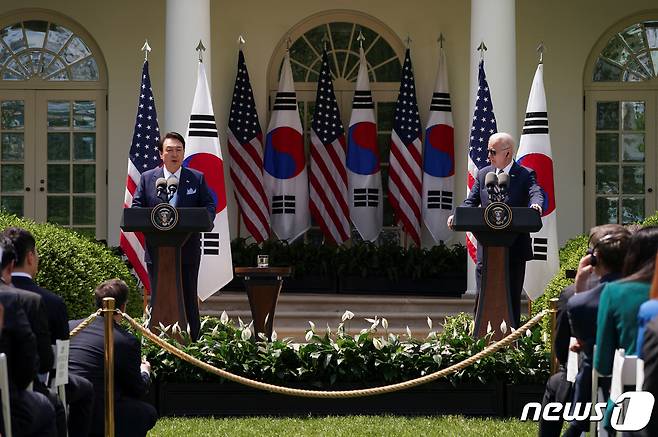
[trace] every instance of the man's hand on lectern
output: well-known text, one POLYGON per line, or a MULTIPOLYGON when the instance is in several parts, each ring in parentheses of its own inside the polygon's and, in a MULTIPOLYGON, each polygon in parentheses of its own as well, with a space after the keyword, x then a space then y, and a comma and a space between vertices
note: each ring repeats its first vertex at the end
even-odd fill
POLYGON ((538 211, 541 216, 542 212, 542 207, 538 204, 534 204, 530 205, 531 208, 538 211))

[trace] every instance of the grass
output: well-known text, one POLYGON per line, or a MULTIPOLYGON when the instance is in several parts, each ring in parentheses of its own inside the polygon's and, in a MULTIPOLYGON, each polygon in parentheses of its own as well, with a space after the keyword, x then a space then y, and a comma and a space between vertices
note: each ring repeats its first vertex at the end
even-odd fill
POLYGON ((530 422, 525 423, 515 419, 466 418, 461 416, 411 417, 383 416, 348 416, 344 417, 269 418, 163 418, 158 421, 155 428, 148 434, 149 437, 210 436, 334 436, 338 437, 371 436, 415 437, 422 436, 484 436, 488 437, 505 436, 513 436, 517 437, 537 435, 537 424, 530 422))

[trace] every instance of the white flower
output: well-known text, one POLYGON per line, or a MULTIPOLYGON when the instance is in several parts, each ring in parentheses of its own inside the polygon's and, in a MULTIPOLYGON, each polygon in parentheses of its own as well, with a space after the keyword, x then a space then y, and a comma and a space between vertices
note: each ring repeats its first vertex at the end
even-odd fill
POLYGON ((487 328, 487 333, 493 332, 492 331, 492 329, 490 321, 488 321, 487 328))
POLYGON ((410 338, 412 337, 412 333, 409 327, 410 326, 406 326, 406 332, 408 337, 410 338))
POLYGON ((528 329, 527 328, 525 335, 527 336, 525 337, 530 337, 532 334, 530 330, 528 329))
POLYGON ((386 318, 382 318, 381 320, 381 324, 384 329, 388 329, 388 322, 386 318))
POLYGON ((274 329, 272 332, 271 339, 272 341, 276 341, 278 337, 276 332, 274 329))
POLYGON ((314 334, 312 330, 308 330, 306 333, 305 338, 306 342, 310 342, 314 334))
POLYGON ((430 330, 432 329, 433 324, 432 320, 428 315, 427 318, 427 323, 430 330))
POLYGON ((354 317, 354 313, 348 310, 346 310, 342 316, 342 320, 343 322, 346 320, 350 320, 354 317))
POLYGON ((250 339, 252 335, 251 329, 248 327, 246 327, 242 330, 241 337, 243 341, 246 341, 250 339))
POLYGON ((382 341, 378 338, 373 338, 373 345, 377 350, 381 350, 382 349, 384 345, 382 341))
POLYGON ((507 325, 505 321, 506 320, 503 320, 500 325, 500 329, 503 334, 506 334, 508 329, 507 325))
POLYGON ((311 328, 311 332, 312 330, 314 333, 315 329, 315 325, 314 322, 310 321, 308 321, 309 324, 311 328))
POLYGON ((226 311, 223 311, 220 317, 220 322, 225 325, 226 324, 227 324, 229 320, 228 313, 227 315, 226 311))

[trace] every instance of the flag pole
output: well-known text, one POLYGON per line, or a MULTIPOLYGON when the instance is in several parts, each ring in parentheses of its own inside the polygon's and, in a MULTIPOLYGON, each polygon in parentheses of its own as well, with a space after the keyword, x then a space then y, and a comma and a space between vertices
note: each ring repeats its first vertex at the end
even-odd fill
MULTIPOLYGON (((145 39, 145 42, 140 50, 144 52, 144 62, 148 62, 148 57, 151 50, 152 50, 148 42, 148 39, 145 39)), ((150 299, 150 294, 145 291, 143 294, 143 313, 146 314, 148 305, 149 305, 150 299)))
MULTIPOLYGON (((237 238, 241 238, 241 216, 243 212, 239 200, 237 203, 238 212, 237 217, 237 238)), ((237 41, 238 43, 239 51, 241 51, 246 42, 243 36, 240 34, 237 41)), ((236 201, 238 200, 236 196, 236 201)))

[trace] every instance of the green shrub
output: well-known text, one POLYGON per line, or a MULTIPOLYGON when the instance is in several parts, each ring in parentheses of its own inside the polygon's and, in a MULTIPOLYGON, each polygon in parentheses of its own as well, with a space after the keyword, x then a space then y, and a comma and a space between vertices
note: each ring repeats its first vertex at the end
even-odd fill
MULTIPOLYGON (((257 380, 278 384, 328 388, 338 384, 356 384, 363 387, 403 381, 432 373, 462 361, 483 350, 488 344, 488 338, 474 338, 472 334, 473 324, 471 316, 463 313, 447 318, 442 333, 431 332, 423 341, 408 335, 399 335, 388 332, 386 319, 366 319, 373 325, 355 335, 347 334, 345 327, 351 320, 347 311, 336 330, 317 330, 313 324, 306 334, 307 343, 295 344, 289 339, 274 339, 270 342, 263 341, 263 337, 254 342, 252 325, 245 326, 240 320, 237 327, 223 314, 221 319, 203 318, 200 339, 196 342, 182 346, 162 332, 161 337, 202 361, 229 372, 257 380)), ((519 339, 516 344, 479 360, 472 365, 446 378, 454 384, 467 381, 485 383, 497 381, 512 383, 544 382, 549 373, 549 355, 541 345, 541 332, 538 326, 519 339)), ((142 349, 153 367, 154 372, 159 381, 178 382, 203 381, 221 381, 220 377, 200 369, 170 354, 147 340, 142 349)))
POLYGON ((24 228, 33 234, 40 258, 38 275, 35 279, 37 283, 62 297, 67 305, 69 319, 76 319, 85 317, 96 310, 92 292, 98 284, 107 279, 120 278, 128 284, 130 291, 127 310, 130 315, 142 315, 142 298, 137 288, 136 281, 120 258, 113 254, 108 248, 77 233, 53 224, 44 224, 0 212, 0 230, 13 226, 24 228))

